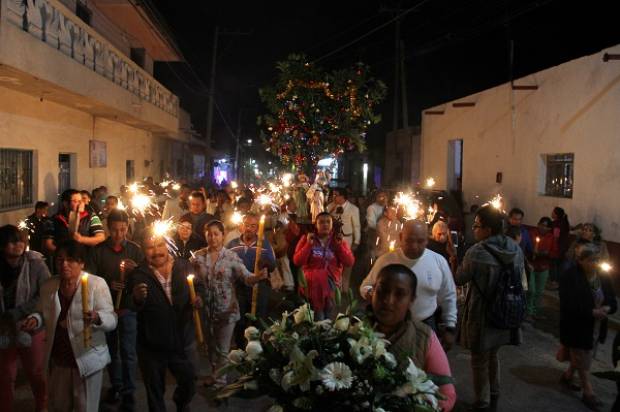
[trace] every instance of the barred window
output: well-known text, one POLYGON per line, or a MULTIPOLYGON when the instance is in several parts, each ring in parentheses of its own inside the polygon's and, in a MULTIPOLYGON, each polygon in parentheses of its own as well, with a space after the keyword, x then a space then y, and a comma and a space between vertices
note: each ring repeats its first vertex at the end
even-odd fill
POLYGON ((29 207, 33 205, 33 151, 26 150, 6 149, 0 149, 0 211, 5 210, 29 207))
POLYGON ((561 154, 545 155, 546 174, 545 181, 545 195, 557 197, 572 198, 573 194, 573 181, 574 159, 574 153, 569 153, 567 154, 561 154))

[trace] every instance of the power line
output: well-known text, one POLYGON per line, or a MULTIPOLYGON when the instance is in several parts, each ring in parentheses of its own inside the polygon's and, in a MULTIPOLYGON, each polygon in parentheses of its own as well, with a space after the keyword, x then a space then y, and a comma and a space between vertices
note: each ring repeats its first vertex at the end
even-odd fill
POLYGON ((376 32, 403 17, 407 14, 419 8, 431 0, 421 0, 420 2, 399 14, 393 18, 364 34, 340 47, 318 58, 313 60, 313 64, 314 63, 318 62, 334 54, 347 48, 352 45, 376 32))

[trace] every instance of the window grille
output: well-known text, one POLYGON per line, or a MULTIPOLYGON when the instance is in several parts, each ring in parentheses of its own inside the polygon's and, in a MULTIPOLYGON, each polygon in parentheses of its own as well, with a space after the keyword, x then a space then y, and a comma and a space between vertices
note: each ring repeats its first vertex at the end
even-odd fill
POLYGON ((0 149, 0 210, 5 210, 23 208, 32 206, 33 202, 33 151, 10 149, 0 149))
POLYGON ((573 194, 573 181, 574 159, 574 153, 569 153, 567 154, 560 154, 546 155, 546 162, 545 195, 550 196, 557 197, 572 198, 573 194))

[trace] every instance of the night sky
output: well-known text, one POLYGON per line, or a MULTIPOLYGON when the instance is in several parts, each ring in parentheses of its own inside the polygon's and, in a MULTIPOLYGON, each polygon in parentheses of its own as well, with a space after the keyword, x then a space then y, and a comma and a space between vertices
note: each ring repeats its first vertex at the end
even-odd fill
POLYGON ((190 112, 196 129, 203 132, 206 124, 207 92, 211 63, 214 27, 236 34, 221 35, 218 47, 216 101, 221 112, 215 111, 214 146, 234 154, 233 138, 241 112, 243 138, 257 139, 256 117, 264 111, 258 96, 258 89, 270 83, 276 75, 275 62, 292 53, 305 53, 327 68, 341 68, 359 61, 369 64, 373 73, 388 85, 389 95, 380 109, 384 121, 369 131, 369 147, 380 156, 385 135, 392 127, 392 117, 395 53, 395 24, 390 24, 337 53, 322 57, 389 21, 396 11, 418 6, 401 20, 401 35, 405 48, 410 125, 420 124, 420 110, 504 83, 512 77, 517 78, 620 43, 620 25, 615 1, 570 2, 563 0, 477 0, 471 1, 421 0, 375 2, 345 1, 284 2, 280 1, 203 1, 151 0, 167 24, 188 63, 156 63, 156 77, 181 97, 181 106, 190 112), (511 70, 509 49, 512 39, 514 46, 514 62, 511 70))

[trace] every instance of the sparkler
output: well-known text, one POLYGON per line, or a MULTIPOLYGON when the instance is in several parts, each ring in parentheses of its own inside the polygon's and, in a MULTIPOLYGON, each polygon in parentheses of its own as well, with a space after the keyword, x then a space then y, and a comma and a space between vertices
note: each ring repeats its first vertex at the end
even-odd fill
POLYGON ((291 183, 293 179, 293 175, 291 173, 287 173, 283 175, 281 180, 284 187, 288 187, 291 186, 291 183))
POLYGON ((236 181, 232 181, 231 184, 232 189, 236 190, 238 187, 238 185, 236 181))
POLYGON ((599 267, 602 271, 607 273, 611 271, 613 268, 611 264, 607 262, 601 262, 599 265, 599 267))
POLYGON ((160 185, 163 188, 167 188, 172 182, 172 181, 165 180, 161 182, 160 185))
POLYGON ((20 220, 17 226, 19 230, 25 230, 29 229, 28 225, 26 221, 27 220, 20 220))
POLYGON ((399 192, 393 202, 398 206, 403 208, 407 219, 415 219, 419 217, 421 208, 420 201, 415 199, 414 195, 410 193, 406 194, 402 192, 399 192))
POLYGON ((136 181, 128 186, 128 190, 132 193, 138 193, 139 189, 140 189, 141 185, 139 185, 136 181))
POLYGON ((431 188, 435 185, 435 181, 433 177, 428 177, 430 178, 426 179, 426 186, 427 188, 431 188))
POLYGON ((239 225, 243 220, 243 216, 240 212, 236 211, 235 210, 231 217, 231 223, 233 223, 235 225, 239 225))
POLYGON ((489 202, 490 205, 496 209, 502 211, 502 196, 499 194, 496 195, 496 196, 492 198, 489 202))
POLYGON ((145 211, 151 204, 151 199, 146 195, 139 193, 135 195, 130 199, 131 205, 133 209, 139 211, 143 216, 145 211))
POLYGON ((158 220, 153 223, 153 237, 165 237, 169 234, 173 227, 172 218, 171 218, 167 220, 158 220))
POLYGON ((179 183, 175 183, 172 185, 172 189, 176 191, 180 190, 181 186, 179 183))
POLYGON ((258 203, 262 206, 272 205, 272 199, 269 195, 262 193, 264 194, 259 195, 258 199, 258 203))

